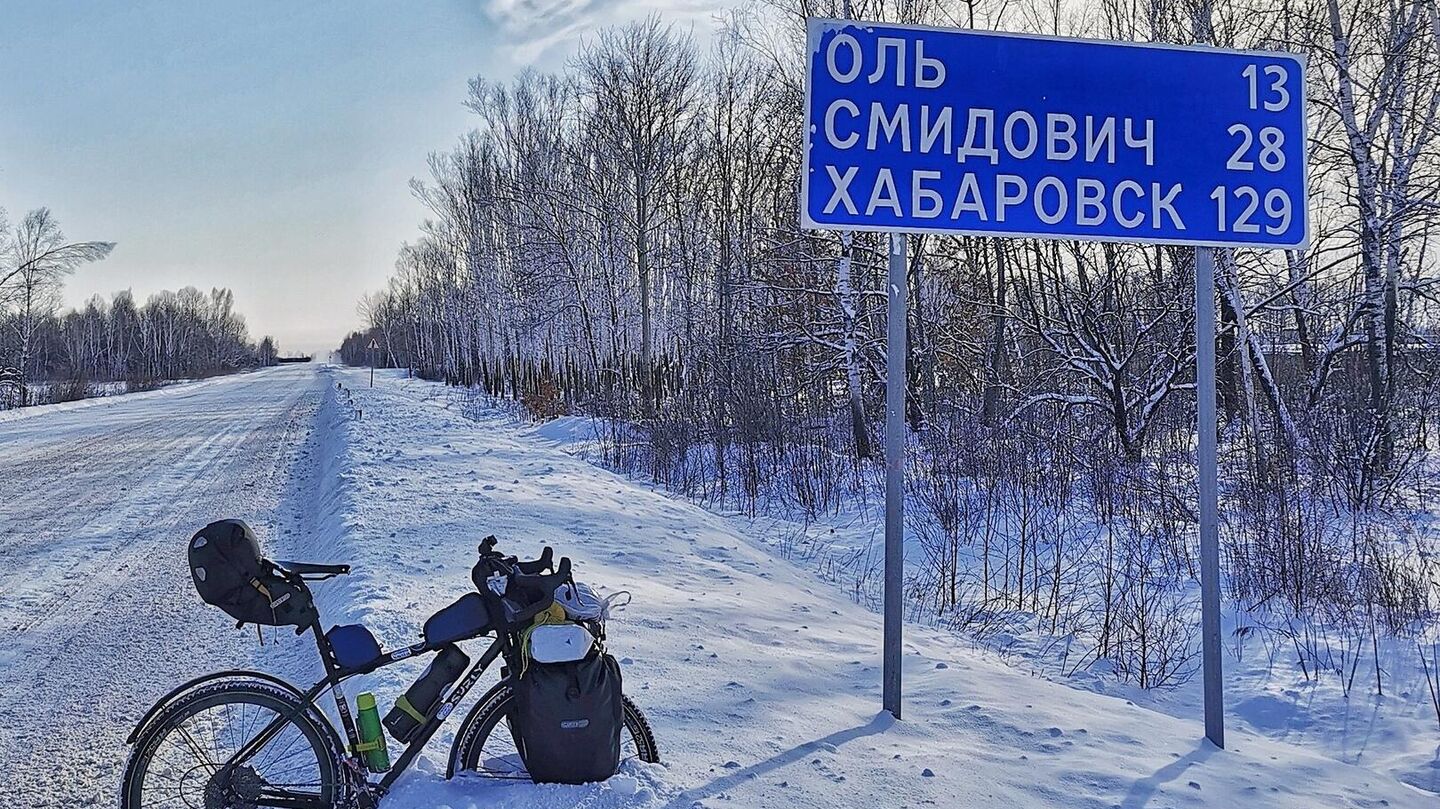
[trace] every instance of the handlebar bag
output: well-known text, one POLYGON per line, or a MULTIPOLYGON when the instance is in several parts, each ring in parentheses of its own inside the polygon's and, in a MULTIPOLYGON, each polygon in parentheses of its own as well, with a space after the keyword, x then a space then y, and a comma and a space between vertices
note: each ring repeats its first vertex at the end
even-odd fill
POLYGON ((273 564, 262 556, 258 541, 249 526, 241 520, 227 519, 211 523, 194 535, 188 544, 188 558, 194 584, 203 601, 223 610, 238 622, 274 626, 307 626, 318 619, 310 592, 302 583, 292 583, 276 573, 273 564))
POLYGON ((531 662, 513 685, 517 707, 512 717, 520 754, 533 782, 579 784, 606 780, 617 772, 620 760, 623 713, 621 672, 618 663, 608 654, 593 653, 581 661, 549 664, 531 662))
POLYGON ((491 626, 506 631, 520 631, 529 625, 535 616, 549 608, 554 602, 554 591, 569 575, 568 560, 562 560, 561 567, 551 574, 526 574, 515 569, 526 563, 498 569, 492 559, 483 558, 472 568, 472 580, 485 601, 491 626))

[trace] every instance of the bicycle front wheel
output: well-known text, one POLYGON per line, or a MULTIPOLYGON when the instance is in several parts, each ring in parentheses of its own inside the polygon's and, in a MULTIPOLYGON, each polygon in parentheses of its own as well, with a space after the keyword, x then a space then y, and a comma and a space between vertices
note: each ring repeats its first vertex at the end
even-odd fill
MULTIPOLYGON (((455 774, 466 774, 490 778, 528 780, 530 776, 522 761, 511 721, 515 708, 514 692, 503 684, 491 692, 477 708, 475 715, 466 722, 456 740, 451 765, 455 774)), ((621 735, 621 760, 636 759, 650 763, 659 763, 658 747, 649 723, 636 705, 626 695, 623 699, 623 727, 621 735)))
POLYGON ((311 710, 302 709, 296 696, 272 685, 256 681, 216 683, 199 687, 169 704, 136 741, 121 788, 121 809, 249 809, 253 807, 282 806, 294 809, 331 809, 342 795, 333 731, 311 710), (265 730, 292 713, 293 717, 276 728, 258 749, 226 773, 223 766, 265 730))

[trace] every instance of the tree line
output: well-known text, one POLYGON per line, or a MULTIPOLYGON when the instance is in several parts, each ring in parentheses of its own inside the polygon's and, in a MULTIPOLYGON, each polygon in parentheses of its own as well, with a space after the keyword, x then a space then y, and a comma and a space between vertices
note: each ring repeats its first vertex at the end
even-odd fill
POLYGON ((173 380, 211 376, 276 362, 278 352, 273 338, 264 337, 258 345, 251 342, 243 316, 234 310, 233 294, 227 289, 213 289, 207 294, 193 287, 157 293, 139 303, 129 291, 117 293, 108 300, 95 295, 82 308, 60 311, 64 279, 80 265, 104 259, 113 250, 113 242, 68 242, 49 209, 33 209, 12 229, 0 208, 0 409, 95 396, 101 384, 120 383, 129 391, 157 386, 173 380))
MULTIPOLYGON (((401 247, 390 286, 362 300, 367 325, 341 347, 347 363, 379 362, 518 402, 539 418, 574 412, 598 417, 603 461, 710 502, 816 516, 845 510, 878 492, 884 380, 886 238, 868 233, 803 231, 798 220, 805 19, 808 15, 1306 53, 1312 244, 1302 251, 1217 250, 1217 306, 1226 583, 1237 622, 1292 644, 1308 675, 1353 668, 1370 639, 1433 632, 1438 580, 1426 543, 1399 518, 1430 498, 1438 360, 1434 329, 1440 189, 1440 11, 1435 0, 1319 0, 1312 2, 1160 0, 1090 4, 777 0, 731 13, 707 47, 654 17, 591 36, 561 73, 525 72, 507 84, 475 78, 466 101, 477 127, 430 160, 431 177, 411 185, 430 213, 416 240, 401 247)), ((914 611, 958 626, 1035 628, 1078 639, 1068 666, 1106 665, 1145 687, 1173 683, 1193 670, 1196 562, 1194 432, 1193 249, 1064 241, 923 236, 910 238, 907 528, 925 554, 907 590, 914 611)), ((875 564, 869 556, 844 563, 863 595, 875 564)))

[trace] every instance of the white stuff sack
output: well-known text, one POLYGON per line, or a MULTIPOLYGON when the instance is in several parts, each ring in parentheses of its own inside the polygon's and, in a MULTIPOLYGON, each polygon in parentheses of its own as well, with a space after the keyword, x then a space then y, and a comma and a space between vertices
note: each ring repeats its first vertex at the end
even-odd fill
POLYGON ((537 663, 560 663, 582 660, 588 655, 595 642, 594 638, 584 626, 574 623, 538 625, 532 629, 529 640, 530 657, 537 663))
POLYGON ((608 608, 607 602, 599 596, 593 588, 583 583, 572 584, 568 582, 557 587, 555 594, 555 601, 561 604, 568 618, 573 621, 605 619, 608 608))

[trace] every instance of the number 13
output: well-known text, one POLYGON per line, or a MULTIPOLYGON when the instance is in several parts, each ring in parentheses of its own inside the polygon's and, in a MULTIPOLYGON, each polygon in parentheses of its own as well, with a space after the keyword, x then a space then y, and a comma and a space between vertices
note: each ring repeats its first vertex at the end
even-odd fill
MULTIPOLYGON (((1278 100, 1263 100, 1263 106, 1266 111, 1277 112, 1286 109, 1290 101, 1290 94, 1284 83, 1288 80, 1288 71, 1281 65, 1268 65, 1263 70, 1265 77, 1273 77, 1268 89, 1275 92, 1278 100)), ((1256 65, 1252 64, 1245 68, 1242 74, 1249 81, 1249 104, 1251 109, 1258 109, 1260 104, 1256 65)))

